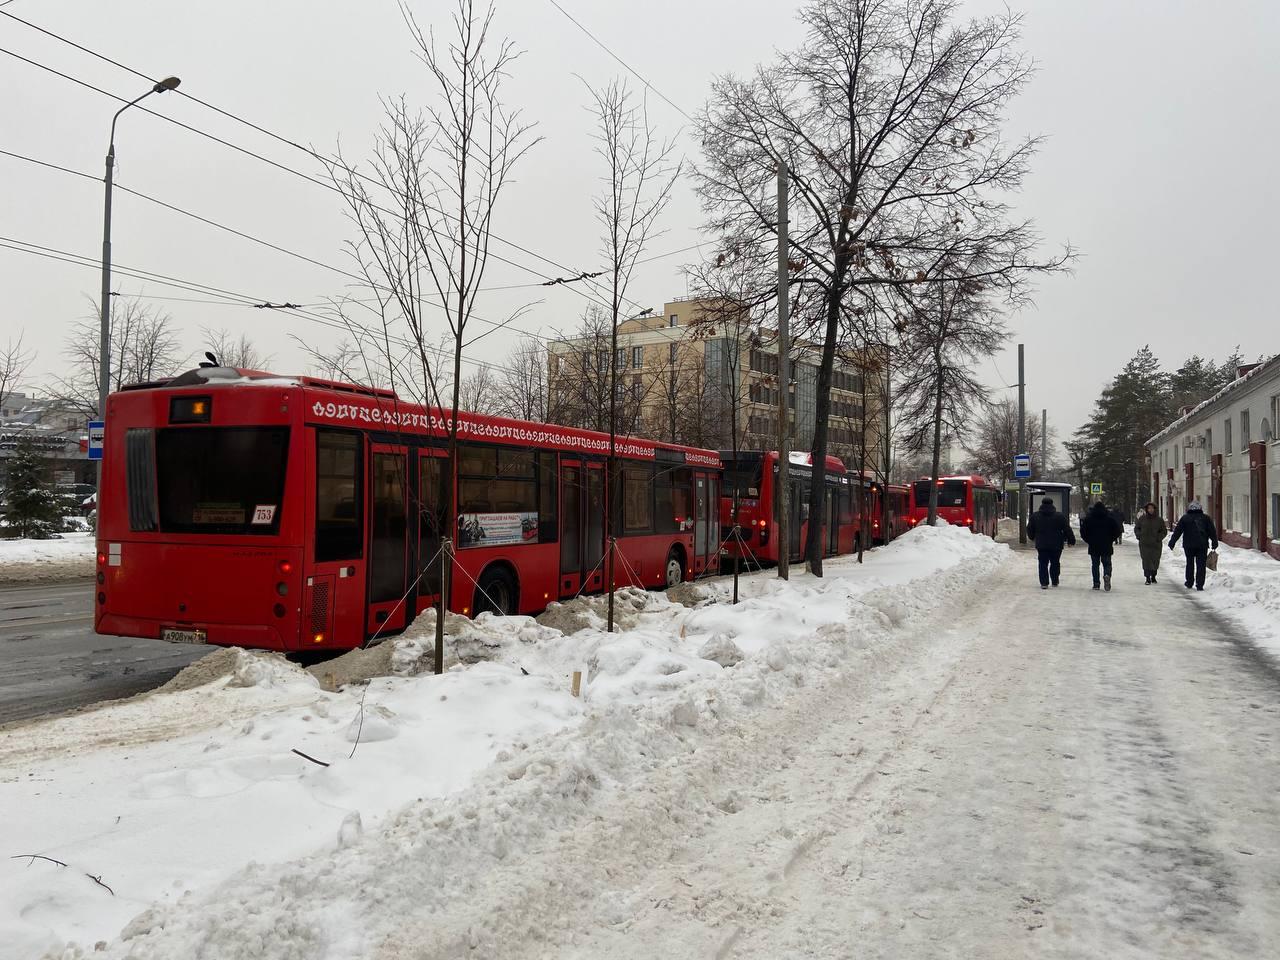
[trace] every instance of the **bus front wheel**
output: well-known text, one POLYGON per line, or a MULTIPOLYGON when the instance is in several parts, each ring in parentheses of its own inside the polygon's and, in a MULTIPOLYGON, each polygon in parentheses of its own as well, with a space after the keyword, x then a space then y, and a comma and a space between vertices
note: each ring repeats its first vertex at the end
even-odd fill
POLYGON ((672 550, 667 559, 665 573, 665 581, 668 588, 672 587, 680 583, 684 580, 684 567, 680 556, 676 550, 672 550))
POLYGON ((482 574, 479 581, 473 608, 476 614, 487 611, 502 616, 514 615, 517 611, 517 586, 515 580, 508 571, 500 567, 491 567, 482 574))

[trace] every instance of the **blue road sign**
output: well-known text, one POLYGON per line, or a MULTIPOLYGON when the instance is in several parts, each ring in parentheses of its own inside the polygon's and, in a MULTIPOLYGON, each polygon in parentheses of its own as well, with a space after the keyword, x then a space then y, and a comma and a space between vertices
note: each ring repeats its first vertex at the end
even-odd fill
POLYGON ((1014 479, 1029 479, 1031 476, 1031 460, 1028 454, 1021 454, 1014 457, 1014 479))
POLYGON ((88 444, 87 457, 91 460, 102 460, 105 434, 105 421, 88 421, 88 444))

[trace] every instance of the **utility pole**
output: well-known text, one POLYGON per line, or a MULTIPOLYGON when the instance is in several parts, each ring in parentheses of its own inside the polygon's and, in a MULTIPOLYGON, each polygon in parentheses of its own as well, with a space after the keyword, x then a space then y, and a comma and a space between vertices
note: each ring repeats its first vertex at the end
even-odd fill
MULTIPOLYGON (((1018 455, 1025 455, 1025 385, 1024 362, 1024 345, 1020 343, 1018 347, 1018 455)), ((1019 540, 1020 544, 1025 544, 1027 540, 1026 527, 1026 497, 1024 496, 1025 480, 1019 480, 1018 493, 1019 502, 1018 506, 1019 540)))
POLYGON ((788 247, 788 168, 780 158, 777 168, 778 302, 778 368, 779 402, 778 453, 779 458, 777 511, 778 521, 778 577, 789 580, 789 492, 790 373, 789 368, 789 339, 788 247))
POLYGON ((1041 432, 1042 446, 1041 457, 1040 478, 1045 480, 1048 462, 1047 455, 1048 446, 1047 429, 1047 409, 1042 408, 1042 428, 1041 432))

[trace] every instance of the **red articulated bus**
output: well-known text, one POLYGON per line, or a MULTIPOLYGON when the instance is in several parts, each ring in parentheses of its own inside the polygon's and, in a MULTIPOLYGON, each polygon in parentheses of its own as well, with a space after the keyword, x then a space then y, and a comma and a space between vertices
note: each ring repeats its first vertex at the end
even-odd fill
POLYGON ((999 491, 979 475, 944 477, 938 479, 922 478, 913 484, 911 509, 912 527, 927 520, 931 486, 936 482, 938 493, 938 515, 952 525, 967 526, 974 532, 995 538, 999 519, 999 491))
POLYGON ((441 532, 450 530, 456 547, 447 606, 458 613, 536 613, 555 600, 605 589, 605 514, 611 485, 615 490, 616 584, 661 587, 718 569, 721 465, 716 452, 627 437, 617 438, 618 478, 607 482, 607 434, 469 413, 458 413, 457 503, 448 501, 447 413, 402 401, 389 391, 309 378, 290 378, 217 367, 191 371, 165 383, 139 385, 109 396, 99 516, 95 629, 100 633, 291 651, 353 648, 400 630, 438 599, 441 532))
MULTIPOLYGON (((779 557, 777 520, 778 500, 778 452, 720 451, 725 473, 719 521, 726 538, 724 548, 727 558, 739 557, 748 564, 778 563, 779 557), (731 536, 735 485, 738 493, 738 522, 743 540, 740 544, 731 536)), ((828 455, 826 469, 826 517, 818 528, 824 539, 824 556, 847 554, 854 550, 857 525, 853 496, 853 486, 841 460, 828 455)), ((809 497, 812 474, 811 455, 793 451, 789 462, 790 508, 788 537, 790 559, 797 561, 802 557, 813 523, 811 519, 809 497)))

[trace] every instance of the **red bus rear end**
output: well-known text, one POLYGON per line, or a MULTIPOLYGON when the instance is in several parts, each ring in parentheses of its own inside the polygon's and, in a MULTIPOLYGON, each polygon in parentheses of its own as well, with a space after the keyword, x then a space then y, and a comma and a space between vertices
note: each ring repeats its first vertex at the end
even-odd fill
POLYGON ((605 511, 612 508, 617 545, 614 583, 658 588, 718 569, 720 464, 715 452, 620 436, 613 502, 609 498, 608 435, 465 413, 458 414, 457 501, 450 501, 446 415, 404 402, 385 391, 310 379, 289 379, 216 368, 191 372, 162 385, 128 389, 109 397, 99 516, 95 629, 101 633, 282 650, 350 648, 402 630, 416 614, 438 602, 443 533, 455 543, 447 606, 456 612, 536 613, 552 601, 606 588, 605 511))
MULTIPOLYGON (((778 539, 778 452, 738 451, 721 451, 719 455, 724 467, 724 490, 721 502, 720 522, 725 536, 724 553, 727 558, 738 558, 749 565, 777 564, 780 554, 778 539), (733 537, 735 488, 737 492, 737 521, 740 536, 733 537)), ((857 523, 851 485, 842 462, 836 457, 827 457, 825 516, 819 521, 810 515, 810 489, 812 470, 809 454, 791 453, 788 474, 790 488, 789 557, 796 562, 803 556, 811 528, 823 539, 824 556, 835 556, 852 552, 857 523)))
POLYGON ((995 538, 998 521, 998 491, 980 475, 941 477, 935 481, 924 477, 912 484, 912 526, 927 521, 931 487, 937 486, 937 515, 952 525, 969 527, 972 531, 995 538))

